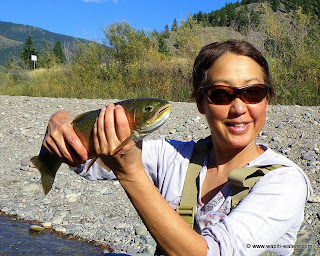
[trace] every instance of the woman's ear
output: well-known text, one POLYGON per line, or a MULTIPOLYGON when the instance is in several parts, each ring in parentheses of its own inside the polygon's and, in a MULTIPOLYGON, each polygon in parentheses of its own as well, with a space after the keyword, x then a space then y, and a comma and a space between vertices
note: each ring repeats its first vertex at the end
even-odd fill
POLYGON ((269 110, 269 99, 267 99, 266 104, 266 112, 270 111, 269 110))
POLYGON ((204 97, 199 97, 196 101, 198 110, 201 114, 205 114, 205 112, 203 106, 203 102, 202 98, 204 97))

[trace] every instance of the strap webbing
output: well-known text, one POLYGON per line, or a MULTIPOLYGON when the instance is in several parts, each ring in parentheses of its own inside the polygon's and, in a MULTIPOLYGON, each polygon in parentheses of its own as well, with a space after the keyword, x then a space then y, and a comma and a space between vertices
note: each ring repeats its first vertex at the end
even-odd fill
POLYGON ((250 167, 246 167, 233 170, 229 173, 228 180, 228 181, 232 186, 232 208, 233 208, 238 205, 238 204, 250 191, 255 184, 259 179, 270 171, 277 168, 284 167, 281 165, 270 165, 268 166, 250 167))
MULTIPOLYGON (((191 228, 193 228, 194 222, 194 218, 197 204, 198 190, 197 183, 198 185, 197 179, 202 168, 204 159, 212 145, 211 135, 207 138, 200 140, 195 144, 186 175, 180 203, 176 210, 179 215, 184 219, 191 228)), ((284 167, 281 165, 268 165, 270 166, 251 167, 247 167, 236 169, 230 172, 228 177, 228 181, 232 186, 232 209, 247 195, 258 180, 270 171, 277 168, 284 167)))
POLYGON ((182 193, 180 204, 176 210, 180 215, 188 224, 193 229, 195 211, 196 211, 198 191, 197 182, 197 178, 202 168, 203 162, 206 155, 210 149, 212 145, 211 136, 199 141, 195 145, 187 172, 182 193))

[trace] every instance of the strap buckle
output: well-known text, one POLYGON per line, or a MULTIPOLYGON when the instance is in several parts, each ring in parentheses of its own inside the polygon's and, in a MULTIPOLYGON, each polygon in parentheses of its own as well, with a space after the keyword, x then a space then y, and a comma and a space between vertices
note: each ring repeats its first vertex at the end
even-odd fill
POLYGON ((195 211, 195 207, 191 206, 177 206, 176 211, 186 222, 192 229, 194 224, 195 211))

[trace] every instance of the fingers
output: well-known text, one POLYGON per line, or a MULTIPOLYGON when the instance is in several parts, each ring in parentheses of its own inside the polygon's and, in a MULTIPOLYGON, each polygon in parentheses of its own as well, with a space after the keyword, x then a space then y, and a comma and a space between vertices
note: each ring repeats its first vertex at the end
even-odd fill
POLYGON ((94 133, 94 145, 95 151, 97 155, 103 155, 101 154, 107 155, 110 153, 109 152, 107 140, 105 133, 104 122, 106 109, 107 108, 103 107, 100 112, 99 116, 96 121, 94 127, 93 131, 94 133))
POLYGON ((87 151, 74 131, 71 123, 73 118, 70 114, 65 111, 59 111, 53 115, 50 119, 48 126, 47 133, 43 142, 43 146, 50 152, 58 156, 62 161, 74 166, 78 166, 82 163, 87 160, 89 156, 87 151))
POLYGON ((114 104, 109 104, 107 107, 104 118, 104 126, 106 139, 108 143, 109 147, 109 152, 111 152, 118 146, 119 142, 116 132, 115 125, 116 127, 115 118, 115 108, 114 104))
POLYGON ((48 150, 50 152, 57 155, 62 161, 67 163, 73 166, 78 166, 86 160, 84 155, 86 155, 86 159, 88 157, 87 154, 86 149, 81 149, 84 148, 76 134, 75 134, 71 125, 63 128, 56 129, 46 136, 45 140, 43 144, 48 150), (81 154, 83 155, 84 159, 79 155, 81 154), (78 154, 77 150, 80 152, 78 154))
POLYGON ((115 108, 115 113, 116 133, 121 143, 123 141, 128 137, 129 137, 131 133, 128 120, 125 112, 122 106, 121 105, 117 105, 115 108))
POLYGON ((72 130, 68 130, 68 132, 64 134, 65 138, 67 143, 66 143, 68 151, 71 155, 71 156, 76 155, 74 156, 84 161, 88 160, 89 156, 89 154, 87 150, 84 146, 81 141, 72 128, 72 130))
POLYGON ((102 108, 99 116, 95 124, 94 129, 94 142, 96 153, 99 155, 103 155, 107 156, 117 148, 126 138, 130 136, 131 132, 126 114, 122 106, 118 105, 114 107, 114 104, 109 104, 106 108, 102 108))

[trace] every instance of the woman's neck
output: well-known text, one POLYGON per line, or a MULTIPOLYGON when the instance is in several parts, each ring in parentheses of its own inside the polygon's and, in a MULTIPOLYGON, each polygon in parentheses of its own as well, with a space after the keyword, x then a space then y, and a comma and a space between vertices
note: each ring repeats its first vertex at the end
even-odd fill
POLYGON ((213 146, 209 154, 208 168, 215 168, 225 170, 223 169, 230 171, 237 168, 241 168, 247 165, 251 161, 253 160, 265 151, 257 145, 255 140, 244 148, 226 148, 222 149, 213 146))

